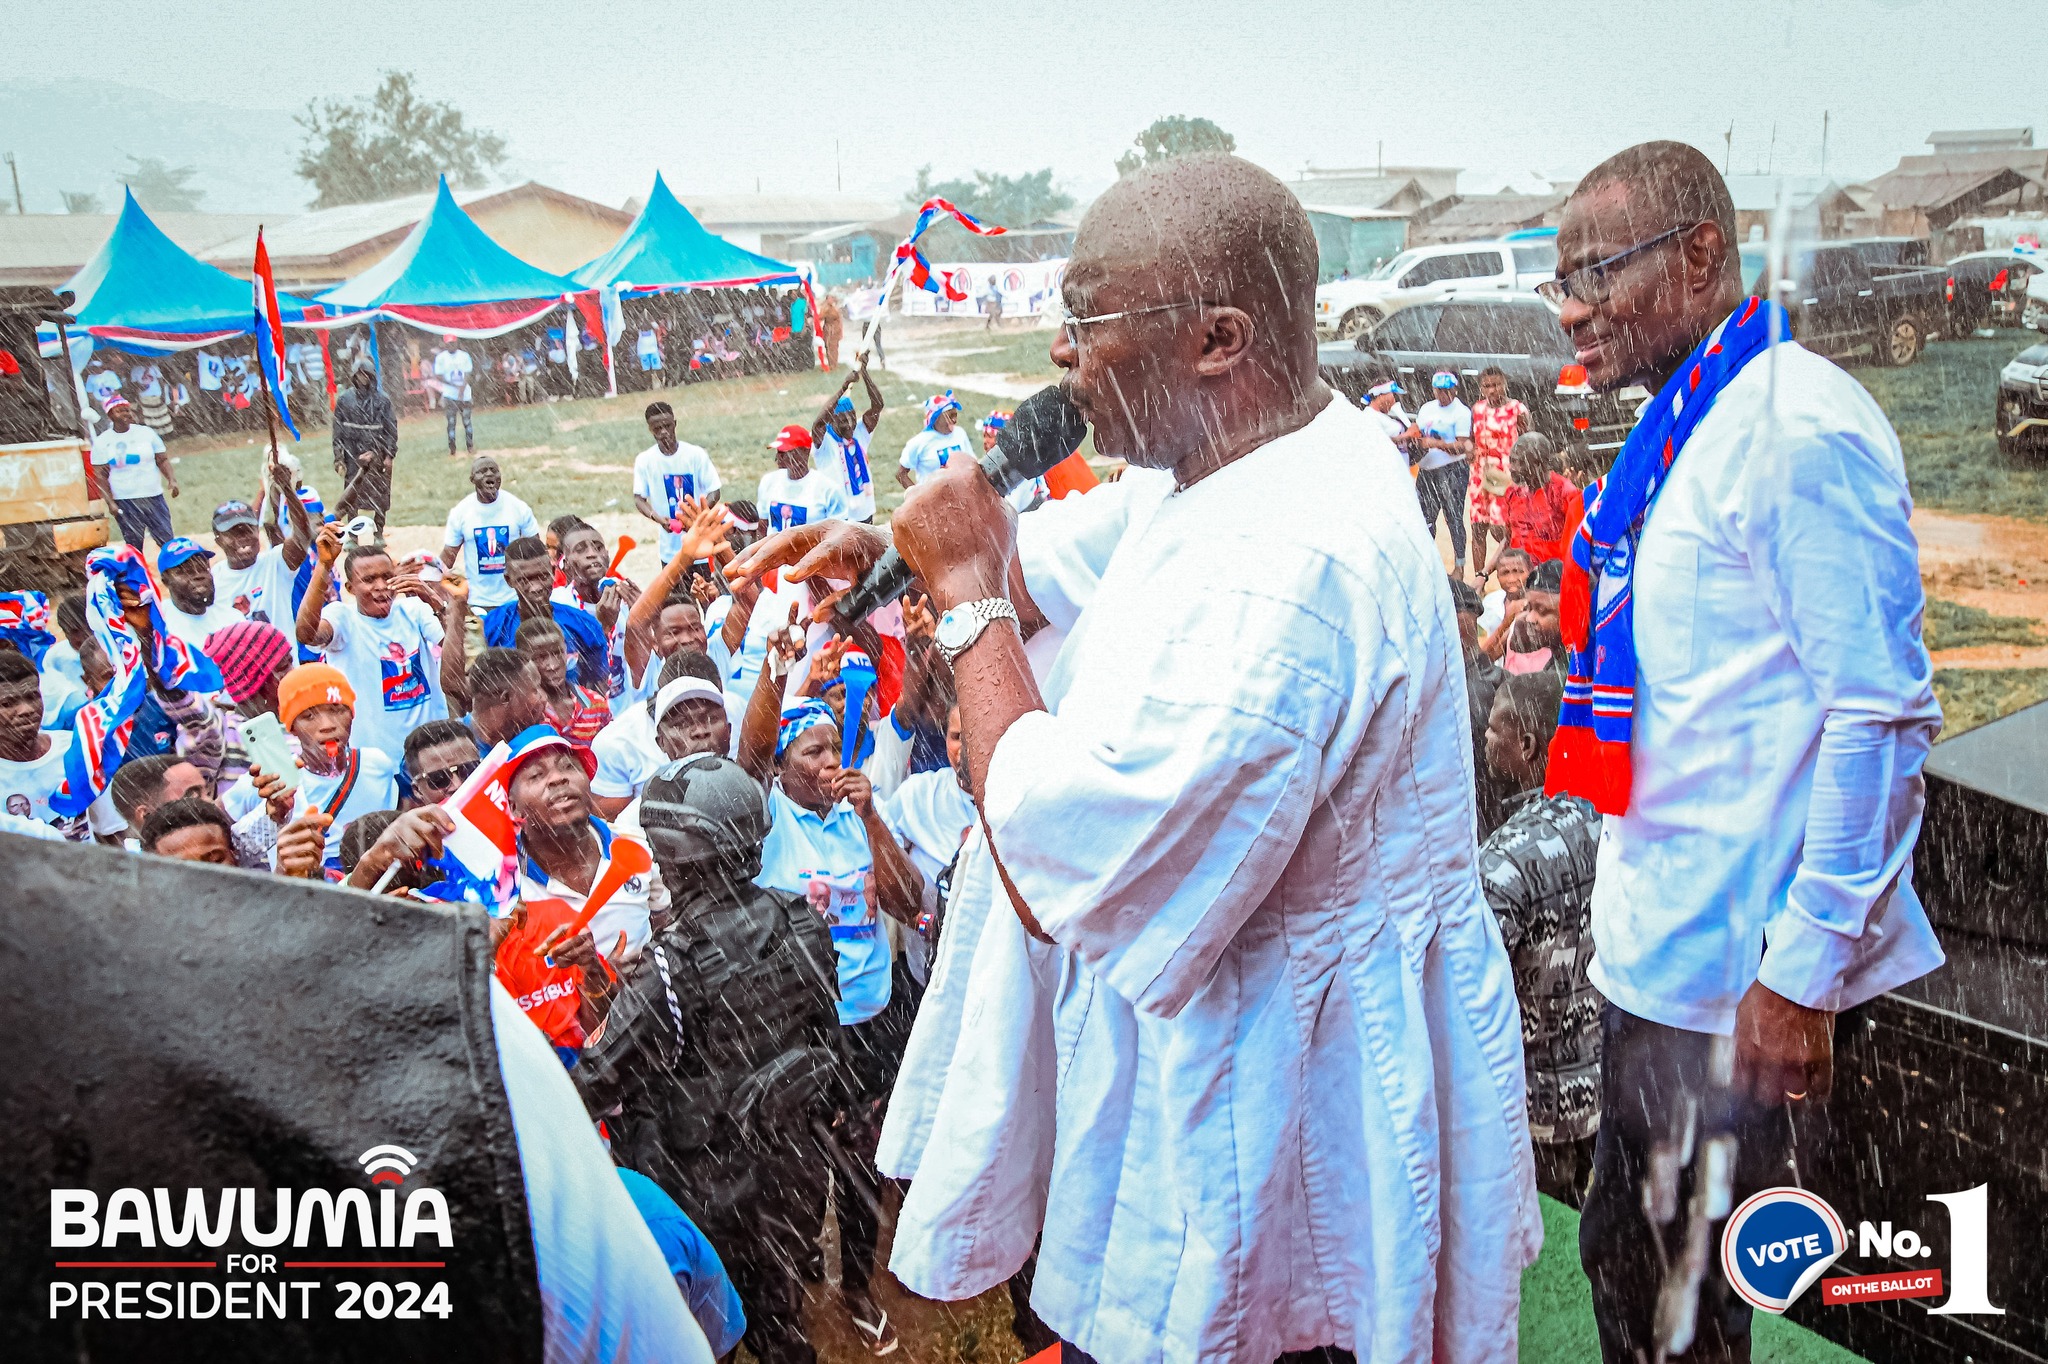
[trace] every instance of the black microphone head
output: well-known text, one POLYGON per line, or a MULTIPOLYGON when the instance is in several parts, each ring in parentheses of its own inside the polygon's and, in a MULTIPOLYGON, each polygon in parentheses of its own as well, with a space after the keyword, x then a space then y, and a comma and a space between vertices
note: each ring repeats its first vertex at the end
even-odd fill
POLYGON ((1087 433, 1087 422, 1059 385, 1050 385, 1021 402, 997 438, 997 451, 1020 482, 1041 476, 1079 448, 1087 433))

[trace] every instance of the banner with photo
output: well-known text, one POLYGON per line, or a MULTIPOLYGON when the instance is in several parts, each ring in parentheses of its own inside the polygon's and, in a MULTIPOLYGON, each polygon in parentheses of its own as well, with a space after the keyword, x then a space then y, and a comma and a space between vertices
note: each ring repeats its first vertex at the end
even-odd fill
POLYGON ((1004 317, 1038 316, 1049 312, 1057 305, 1066 259, 1061 258, 1036 262, 932 263, 932 274, 943 283, 951 283, 952 291, 967 294, 964 300, 952 300, 945 295, 907 288, 901 293, 901 309, 904 316, 984 316, 992 289, 1000 294, 1004 317))

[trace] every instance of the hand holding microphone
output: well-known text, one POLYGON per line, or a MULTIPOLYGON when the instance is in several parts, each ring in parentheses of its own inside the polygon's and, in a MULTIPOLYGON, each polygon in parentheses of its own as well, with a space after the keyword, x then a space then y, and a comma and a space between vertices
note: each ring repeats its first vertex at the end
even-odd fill
POLYGON ((1050 386, 1021 403, 994 447, 972 467, 960 463, 915 489, 892 523, 892 531, 912 552, 908 563, 880 530, 864 524, 832 521, 792 528, 749 547, 725 571, 729 581, 745 583, 779 567, 792 582, 822 575, 855 582, 855 586, 830 607, 832 621, 842 630, 905 593, 919 565, 934 574, 974 564, 977 581, 992 562, 998 585, 1007 566, 1011 522, 999 496, 1046 472, 1077 449, 1087 433, 1086 421, 1058 386, 1050 386))

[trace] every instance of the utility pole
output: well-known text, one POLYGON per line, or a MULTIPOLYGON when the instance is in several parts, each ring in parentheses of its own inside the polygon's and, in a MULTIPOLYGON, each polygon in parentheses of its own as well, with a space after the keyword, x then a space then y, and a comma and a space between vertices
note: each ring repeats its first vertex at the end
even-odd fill
POLYGON ((1775 122, 1773 122, 1765 170, 1766 175, 1773 173, 1776 129, 1775 122))
POLYGON ((1384 142, 1382 138, 1376 142, 1376 178, 1384 178, 1384 142))
POLYGON ((835 138, 835 190, 843 191, 843 176, 841 162, 840 139, 835 138))
POLYGON ((1732 163, 1732 139, 1734 123, 1732 119, 1724 136, 1724 159, 1723 174, 1724 178, 1729 174, 1732 163))
POLYGON ((5 159, 11 173, 17 215, 25 216, 25 212, 19 178, 18 167, 14 153, 10 151, 5 154, 5 159))
POLYGON ((1824 110, 1823 117, 1823 131, 1821 143, 1821 174, 1824 179, 1827 172, 1827 154, 1830 116, 1829 111, 1824 110))

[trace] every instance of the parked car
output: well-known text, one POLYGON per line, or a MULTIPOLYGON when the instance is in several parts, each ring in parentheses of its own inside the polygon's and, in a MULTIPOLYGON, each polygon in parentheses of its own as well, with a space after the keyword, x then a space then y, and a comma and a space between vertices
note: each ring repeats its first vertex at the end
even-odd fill
POLYGON ((1404 308, 1472 291, 1503 292, 1532 289, 1537 281, 1553 277, 1556 259, 1554 236, 1549 240, 1485 241, 1412 248, 1402 252, 1365 277, 1330 281, 1316 291, 1316 321, 1320 337, 1353 337, 1383 317, 1404 308))
POLYGON ((2048 268, 2036 271, 2027 283, 2020 321, 2022 326, 2037 331, 2048 331, 2048 268))
POLYGON ((1408 409, 1430 400, 1433 374, 1445 370, 1459 375, 1463 400, 1477 399, 1479 371, 1492 364, 1505 373, 1509 394, 1531 408, 1534 426, 1563 448, 1577 447, 1602 469, 1611 463, 1649 392, 1637 386, 1602 395, 1592 391, 1554 312, 1534 295, 1465 295, 1394 311, 1354 340, 1328 342, 1319 347, 1319 365, 1325 381, 1357 403, 1372 385, 1392 377, 1403 385, 1408 409))
POLYGON ((2020 352, 2001 371, 1995 407, 1995 427, 2000 453, 2009 457, 2024 450, 2048 448, 2048 344, 2036 344, 2020 352))
POLYGON ((2019 325, 2030 279, 2048 266, 2041 257, 2011 249, 1966 253, 1947 262, 1948 336, 1962 337, 1984 327, 2011 327, 2019 325))
POLYGON ((1823 243, 1794 250, 1787 265, 1791 289, 1780 289, 1778 296, 1790 313, 1794 334, 1808 348, 1837 359, 1868 355, 1884 365, 1901 366, 1913 362, 1930 338, 1946 331, 1948 318, 1947 275, 1943 269, 1911 263, 1916 258, 1925 260, 1925 243, 1913 238, 1876 238, 1823 243))

